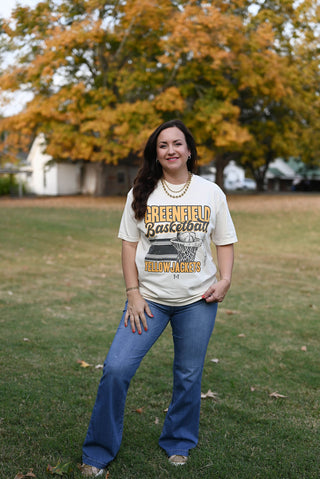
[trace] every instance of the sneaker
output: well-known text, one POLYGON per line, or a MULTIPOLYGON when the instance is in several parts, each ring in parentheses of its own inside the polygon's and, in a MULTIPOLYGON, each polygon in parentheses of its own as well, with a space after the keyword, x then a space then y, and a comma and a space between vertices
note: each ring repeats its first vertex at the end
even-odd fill
POLYGON ((188 459, 188 457, 187 456, 177 455, 173 455, 169 457, 169 462, 173 465, 178 466, 185 465, 188 459))
POLYGON ((101 476, 105 473, 105 469, 100 469, 96 467, 89 465, 83 464, 80 466, 81 474, 87 477, 97 477, 101 476))

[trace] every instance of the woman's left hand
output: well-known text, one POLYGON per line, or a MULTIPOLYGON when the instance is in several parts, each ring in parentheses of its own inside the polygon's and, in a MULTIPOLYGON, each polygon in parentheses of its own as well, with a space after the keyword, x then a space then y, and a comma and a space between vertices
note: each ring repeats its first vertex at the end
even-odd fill
POLYGON ((222 279, 216 283, 212 284, 208 289, 202 296, 202 297, 207 303, 218 302, 222 302, 224 299, 230 287, 230 281, 227 279, 222 279))

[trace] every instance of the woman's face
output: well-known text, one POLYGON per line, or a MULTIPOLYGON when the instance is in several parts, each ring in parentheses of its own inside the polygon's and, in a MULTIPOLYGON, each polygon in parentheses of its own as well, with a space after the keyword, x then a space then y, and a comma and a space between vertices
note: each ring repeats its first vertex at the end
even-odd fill
POLYGON ((187 166, 188 157, 190 153, 184 134, 178 127, 171 127, 164 130, 158 135, 157 142, 157 159, 162 167, 164 176, 169 175, 177 176, 184 174, 188 171, 187 166))

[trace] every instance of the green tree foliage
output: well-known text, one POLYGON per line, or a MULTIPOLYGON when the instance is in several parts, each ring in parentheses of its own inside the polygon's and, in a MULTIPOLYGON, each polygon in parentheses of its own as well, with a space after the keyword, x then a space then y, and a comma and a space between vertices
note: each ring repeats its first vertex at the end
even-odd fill
POLYGON ((319 74, 319 8, 316 1, 259 1, 256 5, 245 0, 226 1, 174 0, 133 0, 129 2, 118 0, 64 0, 60 2, 44 0, 35 7, 17 7, 10 21, 1 23, 0 54, 10 51, 15 60, 1 72, 0 87, 3 92, 26 90, 33 92, 33 98, 20 113, 0 120, 0 130, 9 132, 0 148, 10 151, 29 145, 30 137, 41 131, 45 133, 48 145, 46 151, 55 158, 115 163, 124 158, 137 159, 149 133, 160 121, 180 116, 190 127, 198 140, 202 163, 216 159, 220 184, 224 165, 233 157, 253 172, 261 187, 267 166, 278 155, 297 154, 307 161, 314 161, 319 151, 319 74))

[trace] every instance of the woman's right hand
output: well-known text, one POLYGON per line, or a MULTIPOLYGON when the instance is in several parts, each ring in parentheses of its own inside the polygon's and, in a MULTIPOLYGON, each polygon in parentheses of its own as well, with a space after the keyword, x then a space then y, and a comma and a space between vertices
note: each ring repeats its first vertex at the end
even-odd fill
POLYGON ((128 326, 128 322, 130 322, 131 329, 134 334, 137 329, 138 334, 142 334, 141 322, 145 331, 149 330, 146 317, 146 313, 149 317, 153 317, 153 315, 146 300, 143 298, 138 290, 132 290, 127 293, 128 300, 127 309, 125 316, 124 323, 126 328, 128 326))

